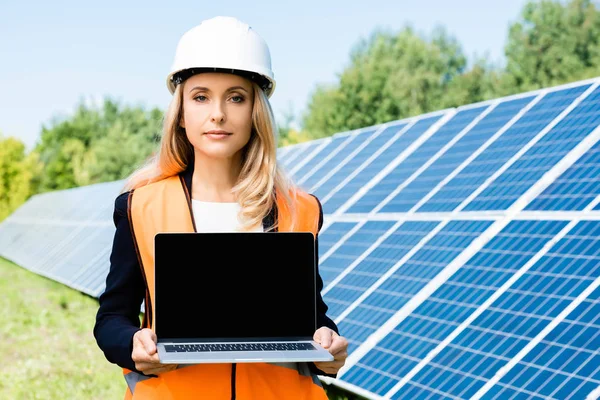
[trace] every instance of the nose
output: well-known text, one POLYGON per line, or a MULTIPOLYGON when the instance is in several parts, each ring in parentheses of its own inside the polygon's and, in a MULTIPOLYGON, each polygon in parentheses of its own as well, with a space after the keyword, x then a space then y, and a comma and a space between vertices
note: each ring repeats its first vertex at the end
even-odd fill
POLYGON ((211 122, 216 123, 220 123, 224 122, 226 117, 225 114, 224 110, 220 103, 221 102, 215 102, 215 104, 212 110, 211 117, 211 122))

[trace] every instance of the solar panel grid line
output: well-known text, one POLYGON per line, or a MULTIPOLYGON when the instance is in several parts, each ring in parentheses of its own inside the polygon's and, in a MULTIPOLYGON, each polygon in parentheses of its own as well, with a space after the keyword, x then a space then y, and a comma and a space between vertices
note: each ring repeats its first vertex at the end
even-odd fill
MULTIPOLYGON (((509 129, 540 101, 545 95, 546 91, 542 91, 535 97, 503 126, 475 151, 470 155, 458 166, 441 181, 435 187, 413 206, 409 212, 415 212, 419 209, 446 185, 451 180, 467 167, 474 160, 496 141, 497 139, 509 129)), ((380 204, 374 211, 382 208, 385 204, 380 204)), ((437 157, 435 155, 432 159, 437 157)))
POLYGON ((305 181, 320 171, 322 166, 326 164, 330 160, 343 150, 347 146, 357 138, 359 129, 348 133, 340 134, 336 134, 332 136, 332 141, 341 140, 338 146, 323 157, 320 157, 317 163, 308 171, 302 176, 296 177, 296 183, 301 186, 303 185, 305 181))
POLYGON ((277 158, 283 160, 289 152, 292 147, 293 146, 285 146, 281 147, 278 147, 277 150, 277 158))
MULTIPOLYGON (((328 180, 323 180, 324 176, 328 174, 333 170, 340 171, 338 174, 329 175, 334 179, 344 174, 347 169, 346 164, 347 161, 351 167, 353 159, 348 157, 351 152, 355 154, 355 149, 363 145, 364 141, 369 138, 375 139, 375 143, 379 143, 379 138, 372 136, 377 128, 362 129, 358 132, 352 135, 354 137, 343 144, 344 148, 336 153, 325 162, 319 166, 319 169, 313 173, 300 184, 305 190, 313 193, 318 196, 322 196, 322 191, 317 189, 316 184, 320 182, 327 187, 325 182, 328 180)), ((324 154, 331 152, 330 147, 322 152, 324 154)), ((341 138, 337 137, 336 143, 340 142, 341 138)), ((328 212, 326 204, 323 204, 324 208, 328 212)), ((367 145, 371 147, 370 141, 367 145)))
MULTIPOLYGON (((42 271, 42 267, 51 259, 57 254, 65 249, 73 249, 70 243, 77 241, 77 238, 86 227, 84 222, 84 224, 78 225, 70 232, 68 236, 64 238, 59 244, 54 246, 48 253, 46 253, 44 258, 41 258, 30 264, 29 267, 31 270, 42 271)), ((91 216, 86 221, 95 221, 98 216, 102 214, 105 210, 101 209, 91 216)), ((80 246, 82 245, 81 241, 77 244, 80 246)))
MULTIPOLYGON (((322 294, 324 296, 334 287, 371 253, 375 249, 379 247, 381 243, 387 239, 404 221, 397 221, 370 246, 359 256, 342 272, 328 285, 323 289, 322 294)), ((361 227, 367 222, 366 219, 360 227, 361 227)), ((358 231, 359 227, 353 231, 358 231)))
POLYGON ((295 167, 290 168, 288 172, 290 176, 294 176, 294 175, 317 155, 321 152, 321 150, 331 142, 331 138, 327 138, 323 139, 319 139, 318 141, 312 141, 308 147, 313 147, 311 151, 304 157, 305 152, 301 152, 302 158, 298 163, 293 166, 295 167))
MULTIPOLYGON (((342 188, 323 204, 325 211, 330 214, 335 213, 339 207, 343 205, 367 184, 400 154, 404 152, 436 123, 441 120, 444 114, 419 119, 401 137, 395 141, 342 188)), ((395 168, 360 197, 345 213, 367 212, 380 201, 389 190, 385 189, 383 194, 381 188, 387 188, 399 179, 397 175, 408 175, 407 171, 411 171, 419 164, 426 161, 429 157, 431 144, 449 140, 450 136, 447 132, 457 125, 456 120, 460 124, 464 125, 483 109, 479 108, 472 111, 456 114, 413 152, 406 156, 401 167, 395 168)), ((362 153, 357 157, 359 161, 353 160, 349 165, 354 169, 359 163, 363 162, 364 158, 386 142, 395 131, 387 128, 367 149, 368 154, 362 153)), ((332 178, 336 184, 345 177, 336 175, 332 178)), ((329 191, 334 185, 329 182, 323 186, 329 191)), ((351 170, 345 167, 342 171, 349 174, 351 170)), ((325 190, 322 188, 318 192, 321 196, 325 190)))
MULTIPOLYGON (((426 235, 390 268, 384 273, 349 306, 336 318, 333 320, 338 324, 360 304, 366 298, 374 291, 401 267, 404 262, 408 260, 416 253, 433 237, 443 228, 448 221, 440 223, 426 235)), ((364 259, 378 247, 373 245, 360 257, 364 259)), ((405 221, 401 220, 394 224, 395 230, 402 225, 405 221)), ((385 233, 385 237, 381 242, 395 232, 390 229, 385 233)), ((353 265, 359 265, 357 263, 353 265)))
POLYGON ((340 162, 311 187, 309 189, 310 192, 314 192, 316 190, 333 175, 336 173, 359 153, 374 139, 386 129, 391 123, 386 123, 379 126, 379 128, 375 127, 375 131, 370 135, 366 138, 364 138, 359 146, 351 152, 347 154, 346 158, 340 162))
MULTIPOLYGON (((338 215, 326 215, 326 217, 331 223, 338 222, 358 222, 367 219, 370 221, 395 221, 399 220, 410 221, 425 221, 450 219, 477 220, 495 220, 504 219, 506 215, 506 211, 493 211, 489 212, 483 211, 477 212, 440 212, 422 213, 416 212, 411 214, 404 212, 382 213, 377 214, 359 213, 350 213, 338 215)), ((546 213, 543 215, 549 215, 553 218, 559 218, 556 213, 550 214, 546 213)), ((595 215, 600 215, 596 211, 595 215)))
POLYGON ((506 365, 499 369, 493 377, 489 380, 476 392, 472 398, 474 400, 479 399, 507 373, 512 368, 520 361, 562 321, 595 290, 600 286, 600 277, 598 277, 589 285, 557 316, 539 333, 522 348, 506 365))
MULTIPOLYGON (((560 353, 556 353, 552 358, 547 361, 547 365, 541 366, 534 363, 536 362, 529 362, 521 361, 522 365, 539 369, 538 373, 530 377, 526 383, 529 383, 533 380, 538 377, 541 372, 549 372, 554 375, 559 375, 574 379, 588 378, 589 377, 579 374, 579 373, 585 364, 580 364, 578 368, 573 372, 564 371, 550 366, 553 363, 558 360, 560 353)), ((562 349, 579 350, 579 348, 575 346, 570 346, 566 344, 544 340, 540 341, 545 343, 543 344, 560 346, 562 349)), ((597 330, 599 326, 596 324, 581 324, 583 329, 579 332, 583 332, 585 328, 589 328, 597 330)), ((549 397, 550 398, 563 388, 566 382, 566 380, 556 387, 549 397)), ((520 391, 525 390, 521 387, 517 387, 507 383, 502 383, 501 386, 512 388, 520 391)), ((573 355, 566 361, 569 363, 575 360, 575 355, 573 355)), ((589 355, 600 354, 598 350, 591 352, 590 350, 589 355)), ((598 379, 589 378, 590 380, 596 383, 600 383, 598 379)), ((600 370, 600 364, 596 367, 600 370)), ((573 338, 578 340, 578 337, 573 338)))
MULTIPOLYGON (((466 262, 475 254, 491 239, 505 227, 509 220, 504 219, 494 223, 489 227, 478 237, 474 240, 438 274, 405 304, 357 349, 350 354, 346 361, 347 368, 338 374, 338 378, 343 377, 344 373, 354 365, 378 343, 386 336, 405 318, 409 315, 434 292, 466 262)), ((440 229, 450 221, 446 220, 439 227, 440 229)))
POLYGON ((325 196, 324 195, 322 199, 322 203, 326 202, 335 194, 349 182, 355 177, 382 153, 400 138, 401 138, 404 133, 411 128, 412 128, 417 121, 417 119, 413 119, 412 121, 406 124, 389 140, 368 158, 347 177, 342 181, 325 196))
MULTIPOLYGON (((109 246, 106 246, 104 251, 99 251, 94 255, 89 258, 88 265, 94 265, 106 257, 108 252, 109 246)), ((96 237, 97 236, 107 236, 101 231, 96 236, 90 234, 87 239, 86 237, 87 242, 82 241, 79 247, 88 247, 87 244, 93 241, 98 241, 102 238, 96 237)), ((87 268, 83 267, 72 275, 71 278, 72 282, 77 282, 79 278, 80 278, 89 272, 87 268)), ((68 260, 69 255, 75 253, 76 251, 74 248, 73 251, 70 251, 63 261, 68 260)), ((107 261, 108 266, 108 258, 107 261)))
POLYGON ((548 91, 547 95, 485 151, 452 180, 445 185, 433 198, 419 208, 419 211, 427 212, 438 211, 450 211, 455 209, 465 198, 482 184, 493 173, 507 161, 524 145, 565 109, 581 94, 586 90, 587 85, 566 90, 548 91))
MULTIPOLYGON (((396 271, 402 263, 409 259, 429 241, 433 237, 443 228, 444 223, 439 223, 434 229, 421 239, 417 245, 396 262, 394 266, 371 286, 372 290, 365 291, 358 299, 335 319, 336 324, 341 321, 361 302, 377 287, 396 271)), ((382 330, 389 325, 384 324, 375 333, 371 335, 356 349, 349 355, 346 361, 344 370, 338 373, 338 378, 342 377, 345 371, 349 369, 380 340, 381 337, 386 335, 382 330)), ((370 254, 375 248, 369 250, 370 254)), ((367 255, 365 251, 363 258, 367 255)), ((404 309, 403 307, 396 315, 404 309)), ((411 302, 408 302, 405 307, 411 302)))
MULTIPOLYGON (((368 221, 364 220, 358 223, 343 236, 326 252, 321 256, 319 256, 319 261, 320 263, 325 261, 333 254, 337 251, 340 246, 341 246, 368 221)), ((323 227, 322 231, 327 231, 323 227)), ((331 225, 331 222, 328 224, 331 225)), ((326 288, 322 289, 325 290, 326 288)))
MULTIPOLYGON (((600 124, 599 102, 600 96, 600 88, 597 88, 575 108, 559 123, 533 146, 518 160, 467 206, 465 210, 492 209, 506 209, 511 205, 532 185, 541 178, 554 165, 561 159, 600 124)), ((584 90, 590 87, 585 85, 584 90)), ((570 91, 582 91, 576 89, 570 91)))
POLYGON ((388 194, 386 198, 377 205, 369 214, 376 214, 391 200, 397 196, 401 191, 418 177, 424 171, 449 149, 464 136, 485 117, 495 109, 499 103, 499 101, 492 101, 489 105, 483 112, 476 117, 447 143, 432 156, 410 176, 399 184, 393 191, 388 194))
MULTIPOLYGON (((569 220, 577 218, 580 218, 582 211, 523 211, 514 217, 514 219, 534 219, 536 218, 550 220, 556 219, 565 220, 569 220)), ((589 210, 591 211, 586 211, 586 220, 600 220, 600 212, 593 210, 589 210)))
MULTIPOLYGON (((517 360, 511 364, 507 364, 506 367, 510 366, 510 368, 506 368, 503 370, 497 372, 498 377, 498 381, 496 384, 513 368, 519 364, 527 364, 522 361, 523 359, 536 346, 534 346, 526 352, 520 360, 517 360)), ((579 218, 574 221, 576 221, 581 219, 585 217, 586 222, 590 220, 587 214, 585 211, 593 210, 596 205, 600 204, 600 195, 595 198, 595 199, 592 203, 588 204, 583 211, 585 212, 579 212, 579 218)), ((592 397, 594 396, 598 396, 600 393, 595 394, 593 390, 586 398, 591 398, 596 399, 599 397, 592 397)), ((515 388, 516 391, 522 391, 522 388, 515 388)), ((487 390, 489 391, 495 385, 491 385, 487 390)), ((561 388, 559 387, 554 390, 553 394, 561 388)), ((564 321, 564 317, 563 320, 557 322, 557 325, 564 321)), ((504 382, 501 386, 505 387, 507 386, 504 382)), ((562 345, 563 348, 568 347, 563 344, 562 345)), ((597 368, 597 370, 600 369, 600 363, 597 368)), ((563 383, 563 386, 566 382, 566 379, 563 383)), ((541 338, 540 342, 545 339, 541 338)), ((564 374, 561 370, 561 374, 565 375, 564 374)), ((581 364, 580 368, 584 366, 581 364)), ((521 350, 525 351, 525 348, 521 350)), ((592 282, 591 287, 594 283, 592 282)), ((598 349, 595 350, 598 352, 598 349)), ((483 387, 480 389, 483 390, 483 387)), ((598 335, 599 333, 595 334, 598 335)))
POLYGON ((592 133, 588 135, 549 170, 528 190, 511 206, 522 210, 562 174, 590 148, 600 139, 600 124, 592 133))
POLYGON ((600 384, 596 389, 589 393, 585 400, 596 400, 600 399, 600 384))
MULTIPOLYGON (((80 249, 87 249, 94 238, 94 234, 90 234, 84 227, 80 230, 76 231, 70 236, 64 239, 57 245, 52 248, 38 264, 34 264, 34 268, 39 271, 44 271, 48 274, 55 273, 56 270, 61 270, 80 249)), ((86 268, 88 265, 82 265, 82 268, 86 268)))
POLYGON ((101 227, 112 226, 115 224, 111 221, 91 220, 66 220, 43 218, 38 218, 16 217, 9 220, 7 219, 2 222, 20 224, 31 226, 41 225, 62 226, 86 226, 101 227))
MULTIPOLYGON (((448 335, 417 364, 411 371, 404 375, 402 379, 386 393, 386 397, 391 397, 401 388, 405 385, 420 371, 427 365, 450 343, 461 333, 508 289, 521 277, 561 239, 576 225, 576 221, 568 224, 539 250, 536 254, 515 273, 456 328, 448 335)), ((500 229, 496 228, 499 231, 511 221, 507 219, 500 224, 500 229)))
POLYGON ((301 144, 293 144, 285 147, 289 149, 283 154, 277 154, 277 158, 280 165, 281 165, 286 168, 288 160, 292 157, 292 156, 299 148, 301 144))
POLYGON ((294 148, 290 150, 289 154, 290 155, 283 160, 282 159, 283 166, 287 169, 291 162, 293 162, 303 151, 304 150, 312 144, 311 142, 304 142, 294 146, 294 148))
MULTIPOLYGON (((597 131, 600 130, 600 126, 599 126, 578 145, 569 153, 563 159, 567 166, 563 172, 557 172, 557 176, 548 179, 547 187, 543 189, 543 191, 524 208, 530 209, 531 204, 544 195, 551 186, 553 184, 557 183, 559 179, 563 176, 579 161, 594 148, 596 148, 600 142, 600 136, 597 131)), ((599 187, 597 175, 596 177, 587 179, 575 178, 580 184, 584 183, 588 186, 592 186, 599 187)), ((589 194, 595 197, 597 190, 589 194)), ((562 194, 558 194, 554 196, 559 199, 562 194)), ((577 197, 584 197, 580 192, 577 197)))
MULTIPOLYGON (((447 112, 407 148, 403 151, 391 162, 368 182, 354 195, 338 208, 334 215, 338 215, 344 213, 349 208, 376 184, 391 171, 399 165, 406 157, 412 153, 423 143, 428 139, 453 116, 456 114, 456 110, 452 109, 447 112)), ((415 120, 415 124, 419 121, 415 120)))
MULTIPOLYGON (((584 255, 591 251, 590 257, 598 258, 598 249, 596 236, 589 236, 590 240, 586 240, 586 232, 598 232, 597 224, 595 229, 591 230, 586 227, 590 225, 586 225, 578 226, 574 233, 569 232, 570 237, 560 243, 561 246, 544 257, 544 263, 538 266, 534 272, 528 274, 528 278, 523 282, 519 282, 521 287, 536 286, 532 283, 539 281, 535 274, 540 274, 540 268, 547 267, 551 268, 550 273, 554 269, 558 268, 560 270, 566 268, 573 271, 573 278, 583 282, 589 280, 586 276, 589 265, 585 264, 574 264, 572 260, 579 259, 583 260, 587 257, 584 255), (561 254, 564 259, 569 262, 569 266, 559 264, 556 267, 556 260, 552 260, 561 254), (585 248, 577 244, 574 240, 578 240, 585 248), (566 253, 562 252, 566 249, 566 253)), ((529 299, 519 300, 505 297, 501 306, 505 304, 511 306, 506 309, 507 319, 501 320, 503 325, 496 328, 503 337, 502 339, 491 338, 481 335, 475 337, 471 334, 462 337, 462 342, 476 342, 480 348, 482 346, 487 346, 490 358, 485 364, 485 371, 479 370, 478 374, 484 376, 494 373, 499 364, 498 359, 500 358, 496 351, 498 349, 505 354, 509 351, 515 354, 519 349, 520 343, 513 341, 508 341, 509 346, 503 345, 503 343, 510 338, 508 334, 504 334, 505 329, 508 333, 515 332, 512 336, 519 335, 523 336, 521 342, 529 341, 531 329, 541 330, 546 324, 540 322, 523 324, 523 322, 517 320, 513 323, 511 318, 515 318, 512 311, 514 306, 521 307, 525 310, 532 310, 532 306, 527 306, 533 302, 529 299), (515 326, 522 326, 521 333, 515 326), (485 344, 482 343, 481 339, 485 339, 485 344), (495 348, 489 350, 493 344, 495 348), (518 347, 513 350, 516 344, 518 347), (526 327, 528 331, 524 331, 526 327)), ((470 385, 465 389, 464 377, 466 376, 461 369, 466 365, 469 367, 469 371, 476 370, 477 366, 482 364, 481 360, 475 366, 473 363, 473 356, 468 354, 457 354, 456 346, 452 346, 453 348, 436 364, 448 362, 455 363, 458 359, 463 366, 457 366, 460 370, 454 370, 458 376, 455 376, 452 382, 458 382, 450 389, 458 387, 463 390, 459 395, 472 399, 471 395, 466 395, 464 391, 473 385, 476 380, 470 380, 470 385)), ((532 312, 532 315, 537 318, 542 319, 547 316, 552 317, 553 310, 559 311, 563 308, 551 307, 550 311, 546 305, 548 301, 548 296, 539 295, 540 300, 543 299, 542 303, 535 303, 535 308, 532 312), (537 312, 541 310, 539 317, 537 312)), ((551 282, 546 282, 544 287, 560 293, 562 288, 569 288, 569 292, 563 296, 566 302, 570 302, 573 297, 569 294, 577 295, 570 290, 571 285, 565 278, 561 278, 561 285, 557 287, 553 283, 556 279, 551 282)), ((487 320, 481 320, 471 328, 471 332, 482 331, 482 322, 487 322, 494 324, 497 317, 492 313, 487 313, 487 320)), ((429 368, 427 374, 419 374, 421 383, 424 379, 431 380, 432 370, 439 370, 433 363, 428 366, 429 368)), ((436 380, 449 375, 442 372, 436 375, 436 380)), ((575 285, 575 290, 579 290, 579 286, 583 287, 583 285, 575 285)), ((480 378, 478 379, 483 386, 484 379, 480 378)), ((478 387, 474 387, 473 391, 478 389, 478 387)), ((566 397, 557 396, 561 399, 566 397)), ((406 390, 402 392, 406 395, 406 390)), ((475 357, 474 361, 479 360, 475 357)))
POLYGON ((576 99, 525 145, 520 148, 503 166, 499 168, 490 176, 475 190, 456 207, 455 211, 462 211, 476 198, 494 182, 500 176, 511 166, 518 160, 543 137, 549 132, 574 109, 589 95, 591 94, 598 85, 597 82, 592 85, 576 99))

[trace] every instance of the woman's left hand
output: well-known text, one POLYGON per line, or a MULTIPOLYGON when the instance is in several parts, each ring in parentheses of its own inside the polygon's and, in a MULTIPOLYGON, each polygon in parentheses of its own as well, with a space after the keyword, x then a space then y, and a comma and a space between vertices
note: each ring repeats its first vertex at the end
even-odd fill
POLYGON ((340 336, 333 330, 327 327, 320 327, 314 334, 313 339, 320 344, 334 356, 334 360, 327 362, 314 362, 315 366, 319 369, 328 374, 337 374, 340 369, 344 366, 347 355, 347 350, 348 342, 344 337, 340 336))

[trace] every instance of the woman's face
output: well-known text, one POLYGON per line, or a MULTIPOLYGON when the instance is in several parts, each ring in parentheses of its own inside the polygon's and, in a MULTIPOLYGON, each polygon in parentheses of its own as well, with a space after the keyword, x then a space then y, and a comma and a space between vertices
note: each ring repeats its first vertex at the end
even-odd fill
POLYGON ((183 117, 180 125, 185 128, 187 137, 197 152, 201 153, 210 158, 232 158, 247 144, 250 138, 252 123, 252 115, 254 96, 252 84, 249 80, 236 75, 224 73, 201 73, 192 76, 185 81, 183 87, 183 117))

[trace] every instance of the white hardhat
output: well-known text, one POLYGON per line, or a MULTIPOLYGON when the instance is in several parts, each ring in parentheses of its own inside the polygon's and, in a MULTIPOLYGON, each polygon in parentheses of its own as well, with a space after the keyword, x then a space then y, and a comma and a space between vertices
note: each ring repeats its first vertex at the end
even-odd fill
POLYGON ((172 95, 176 86, 193 74, 204 72, 225 72, 240 75, 258 83, 268 97, 273 94, 275 87, 274 73, 271 69, 271 58, 267 44, 250 26, 232 17, 218 16, 203 21, 198 25, 184 33, 178 43, 174 61, 167 77, 167 86, 172 95))

